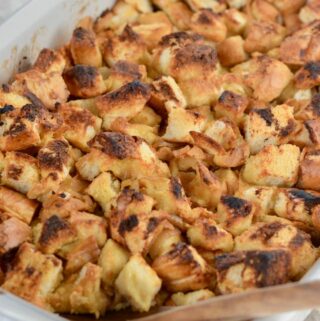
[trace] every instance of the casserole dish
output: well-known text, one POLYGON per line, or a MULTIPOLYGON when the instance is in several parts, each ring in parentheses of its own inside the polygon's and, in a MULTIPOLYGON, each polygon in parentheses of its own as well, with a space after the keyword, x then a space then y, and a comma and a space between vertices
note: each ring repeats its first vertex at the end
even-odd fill
MULTIPOLYGON (((40 50, 44 47, 56 47, 64 43, 69 39, 75 24, 81 17, 89 15, 95 16, 107 7, 112 5, 112 1, 96 1, 76 0, 72 1, 62 0, 55 1, 51 0, 46 1, 34 0, 18 12, 0 28, 0 37, 1 41, 0 56, 0 79, 2 83, 7 82, 13 74, 24 70, 33 63, 40 50)), ((269 318, 269 320, 301 320, 305 317, 306 313, 290 314, 269 318)), ((303 279, 308 280, 316 278, 319 273, 319 266, 316 264, 303 279)))

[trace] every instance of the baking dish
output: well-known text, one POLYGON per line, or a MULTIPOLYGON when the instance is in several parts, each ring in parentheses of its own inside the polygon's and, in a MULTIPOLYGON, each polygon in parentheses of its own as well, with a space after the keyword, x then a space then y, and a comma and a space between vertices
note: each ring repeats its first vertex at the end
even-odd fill
MULTIPOLYGON (((66 42, 70 37, 73 28, 77 20, 84 16, 88 15, 95 16, 105 9, 113 4, 112 0, 34 0, 20 10, 10 19, 0 27, 0 79, 1 83, 7 82, 14 73, 24 70, 32 63, 41 49, 45 47, 56 47, 66 42)), ((269 321, 273 320, 296 321, 303 320, 309 312, 301 313, 289 313, 264 319, 262 320, 269 321)), ((302 281, 320 278, 320 264, 316 263, 302 281)), ((21 304, 21 300, 17 300, 17 310, 25 308, 28 304, 26 303, 21 304)), ((3 309, 11 305, 2 304, 3 309)), ((4 296, 0 296, 0 306, 4 296)), ((52 315, 53 321, 56 317, 52 315)), ((14 296, 9 296, 13 300, 14 296)))

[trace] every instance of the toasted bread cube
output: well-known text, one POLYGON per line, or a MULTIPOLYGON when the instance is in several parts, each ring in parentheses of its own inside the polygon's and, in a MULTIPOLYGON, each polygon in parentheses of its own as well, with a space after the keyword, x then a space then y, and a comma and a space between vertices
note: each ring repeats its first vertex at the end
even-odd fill
POLYGON ((64 267, 64 272, 67 276, 80 270, 83 266, 89 262, 94 263, 98 261, 99 256, 101 252, 99 247, 97 243, 96 237, 90 235, 90 237, 83 239, 77 241, 66 245, 59 250, 58 253, 59 256, 65 259, 66 263, 64 267))
POLYGON ((298 176, 300 152, 299 148, 295 145, 285 144, 278 147, 271 145, 265 147, 257 154, 248 158, 243 171, 243 176, 246 181, 253 184, 272 186, 291 187, 297 182, 298 176))
POLYGON ((228 5, 232 8, 236 8, 239 9, 244 6, 245 6, 246 2, 246 0, 227 0, 228 5))
POLYGON ((101 284, 102 268, 96 265, 91 263, 87 263, 81 270, 76 280, 75 281, 73 289, 70 295, 70 300, 71 312, 76 314, 85 313, 90 313, 95 314, 96 318, 99 318, 99 316, 104 314, 108 304, 109 303, 105 293, 104 294, 101 288, 101 284))
POLYGON ((252 223, 254 211, 255 211, 254 205, 249 201, 232 196, 222 196, 217 209, 217 220, 222 224, 225 229, 235 236, 240 234, 249 228, 252 223))
POLYGON ((98 261, 98 265, 102 267, 102 281, 105 288, 108 289, 112 288, 116 279, 128 261, 130 257, 129 252, 123 247, 111 239, 108 239, 103 248, 100 256, 98 261))
POLYGON ((140 65, 123 60, 119 60, 114 64, 110 70, 110 72, 106 82, 108 89, 112 91, 116 90, 125 85, 136 80, 140 81, 144 81, 146 78, 146 68, 144 65, 140 65))
POLYGON ((291 261, 289 267, 290 278, 299 279, 312 265, 315 261, 318 255, 318 250, 313 245, 310 238, 310 235, 290 224, 280 221, 273 221, 269 223, 256 223, 241 235, 235 238, 235 250, 255 250, 274 249, 276 248, 288 250, 291 254, 291 261))
POLYGON ((57 51, 50 49, 44 48, 46 49, 42 49, 38 56, 33 68, 37 69, 44 73, 49 73, 56 72, 62 74, 66 66, 66 62, 62 54, 57 51))
POLYGON ((124 117, 129 119, 141 112, 150 97, 150 90, 149 86, 139 81, 135 81, 128 83, 118 89, 97 98, 96 103, 96 107, 99 115, 103 120, 103 128, 108 129, 110 125, 116 118, 120 117, 124 117), (128 109, 128 103, 131 106, 128 109))
POLYGON ((209 9, 216 13, 222 12, 222 11, 226 9, 226 5, 223 3, 218 2, 220 1, 214 0, 186 0, 186 2, 193 11, 198 11, 202 9, 209 9))
POLYGON ((241 120, 243 116, 244 112, 248 106, 249 102, 247 98, 243 96, 233 92, 226 90, 225 89, 219 98, 217 103, 214 108, 215 112, 218 117, 226 117, 237 123, 239 123, 241 120))
POLYGON ((86 211, 93 211, 95 207, 94 203, 88 195, 71 195, 70 190, 69 192, 63 191, 59 192, 49 196, 44 200, 40 213, 40 218, 42 222, 49 218, 49 217, 53 215, 57 215, 62 218, 68 218, 73 212, 86 211))
POLYGON ((87 154, 79 159, 76 166, 81 176, 87 180, 91 181, 102 172, 106 171, 110 171, 117 177, 122 179, 133 178, 137 178, 145 176, 168 176, 169 172, 167 165, 159 160, 149 145, 139 138, 133 137, 118 133, 105 132, 97 135, 91 144, 91 151, 87 154))
POLYGON ((217 273, 218 289, 222 294, 237 293, 244 291, 248 289, 266 287, 286 283, 289 279, 290 254, 284 250, 271 250, 267 251, 258 250, 256 251, 242 251, 223 254, 218 255, 215 259, 215 266, 217 273))
POLYGON ((224 190, 224 186, 223 185, 215 174, 208 169, 204 164, 199 162, 196 167, 196 175, 185 187, 187 195, 190 197, 191 201, 199 206, 205 207, 209 209, 215 209, 217 205, 224 190))
POLYGON ((29 104, 30 104, 30 100, 27 98, 17 93, 12 91, 10 87, 7 89, 3 89, 5 88, 0 89, 0 106, 3 107, 7 105, 10 105, 16 108, 21 108, 26 105, 29 104))
POLYGON ((25 196, 19 193, 2 186, 0 186, 0 209, 5 212, 10 216, 15 217, 28 224, 30 224, 33 217, 38 206, 37 202, 29 199, 25 196))
POLYGON ((132 136, 139 137, 145 140, 148 144, 153 145, 159 137, 157 134, 158 133, 158 129, 157 127, 153 127, 142 124, 131 123, 124 118, 119 117, 111 123, 110 128, 111 131, 119 132, 127 135, 132 136))
POLYGON ((170 34, 173 30, 172 25, 169 20, 169 23, 162 22, 158 23, 156 23, 140 24, 132 27, 133 31, 139 35, 143 40, 146 44, 148 49, 151 50, 156 47, 159 42, 164 35, 170 34))
POLYGON ((174 177, 169 178, 161 177, 157 177, 151 178, 142 178, 140 182, 142 186, 142 191, 146 194, 153 198, 156 202, 156 209, 163 210, 169 213, 176 214, 180 216, 184 219, 191 222, 195 219, 195 217, 191 210, 191 206, 179 179, 174 177))
POLYGON ((318 61, 320 56, 319 53, 319 45, 318 41, 320 33, 318 29, 320 24, 319 20, 316 20, 295 32, 283 41, 280 47, 280 56, 282 61, 287 64, 300 66, 310 61, 318 61))
POLYGON ((274 206, 274 200, 276 192, 276 188, 272 187, 250 186, 246 186, 241 188, 236 192, 235 196, 249 201, 255 205, 255 216, 259 218, 269 214, 273 210, 274 206))
POLYGON ((81 27, 77 27, 73 32, 70 44, 70 49, 74 63, 76 64, 93 66, 94 67, 100 67, 102 64, 102 55, 99 48, 94 32, 88 29, 81 27))
POLYGON ((282 19, 281 14, 281 13, 277 7, 277 6, 274 2, 276 1, 257 0, 253 0, 247 5, 246 10, 250 18, 253 20, 264 22, 278 22, 282 19))
POLYGON ((160 256, 168 252, 173 249, 174 245, 179 243, 182 242, 182 238, 180 230, 177 229, 172 226, 168 226, 168 228, 163 229, 156 239, 154 241, 151 246, 149 250, 150 255, 153 260, 159 256, 160 256))
POLYGON ((198 290, 207 287, 210 283, 211 276, 210 274, 210 270, 206 262, 199 254, 194 247, 181 242, 181 243, 176 244, 172 250, 156 258, 153 262, 152 267, 162 279, 165 286, 170 292, 177 292, 179 291, 184 292, 198 290))
POLYGON ((36 159, 33 157, 27 154, 19 152, 7 152, 4 161, 4 167, 2 173, 1 182, 5 185, 25 194, 31 189, 34 184, 38 183, 40 177, 36 159))
POLYGON ((18 247, 19 245, 23 243, 31 240, 31 228, 27 224, 20 220, 14 217, 12 217, 3 221, 0 225, 0 254, 3 254, 14 248, 18 247))
POLYGON ((224 21, 226 25, 228 30, 228 34, 233 35, 241 35, 247 26, 248 18, 246 14, 240 11, 235 8, 231 8, 223 12, 224 21))
POLYGON ((306 223, 308 225, 312 225, 312 219, 316 213, 314 211, 316 206, 320 205, 320 194, 315 193, 297 189, 283 189, 278 192, 276 197, 274 209, 275 213, 281 217, 287 218, 293 221, 298 221, 306 223))
POLYGON ((191 245, 212 251, 221 250, 227 252, 231 251, 234 245, 233 242, 233 238, 231 234, 217 224, 212 218, 200 217, 193 224, 187 231, 187 236, 189 241, 191 245))
POLYGON ((119 1, 113 6, 112 10, 106 10, 99 16, 94 25, 95 32, 101 32, 108 29, 116 30, 120 30, 128 24, 134 22, 138 18, 139 14, 136 8, 129 4, 123 1, 119 1))
POLYGON ((270 50, 279 46, 285 36, 286 30, 284 27, 279 24, 271 22, 272 21, 267 22, 261 21, 257 21, 250 24, 247 29, 247 34, 244 46, 245 51, 249 53, 255 52, 259 52, 264 53, 270 50))
POLYGON ((234 73, 242 75, 245 81, 246 85, 253 89, 253 98, 266 102, 269 102, 280 96, 282 92, 290 82, 292 78, 292 74, 289 68, 285 64, 278 60, 263 55, 254 58, 248 61, 234 67, 232 70, 234 73))
POLYGON ((320 12, 319 5, 317 1, 318 0, 309 0, 304 7, 301 8, 299 12, 299 19, 305 24, 307 24, 319 19, 320 19, 320 12))
POLYGON ((215 294, 211 291, 207 289, 203 289, 199 290, 187 293, 177 292, 179 293, 174 293, 170 298, 170 302, 172 302, 174 306, 181 306, 194 304, 201 301, 206 300, 215 296, 215 294))
POLYGON ((107 39, 103 46, 103 57, 105 61, 109 66, 113 66, 117 61, 121 60, 125 60, 131 63, 143 63, 146 58, 146 45, 144 42, 142 37, 137 33, 133 31, 132 26, 131 28, 128 24, 123 31, 120 36, 114 35, 107 39))
POLYGON ((153 109, 147 106, 146 107, 145 106, 141 112, 140 112, 135 116, 131 119, 131 123, 138 124, 143 124, 152 127, 156 127, 156 128, 160 125, 161 121, 161 117, 156 113, 155 113, 153 109))
POLYGON ((288 142, 297 127, 297 122, 296 122, 293 114, 294 110, 292 106, 282 104, 284 105, 279 105, 270 108, 254 109, 249 113, 245 121, 244 127, 245 131, 245 138, 249 145, 251 154, 255 154, 268 145, 279 145, 288 142))
POLYGON ((151 0, 125 0, 125 2, 131 5, 138 11, 142 13, 147 13, 152 12, 152 5, 150 1, 151 0))
POLYGON ((295 85, 298 89, 307 89, 320 85, 320 63, 318 62, 309 61, 303 66, 298 70, 294 77, 295 85))
POLYGON ((223 66, 227 67, 231 67, 238 64, 243 62, 247 59, 247 55, 244 49, 244 41, 241 36, 233 36, 224 40, 218 45, 217 50, 218 56, 220 61, 223 66))
POLYGON ((66 128, 64 132, 64 137, 72 144, 80 149, 84 151, 89 151, 88 142, 95 137, 96 134, 100 131, 102 120, 98 117, 94 115, 89 111, 80 107, 73 106, 72 104, 63 104, 58 107, 58 111, 64 121, 64 124, 66 128))
POLYGON ((56 287, 61 280, 62 276, 62 261, 51 255, 45 255, 38 251, 29 243, 25 243, 20 246, 15 263, 12 270, 9 271, 6 275, 5 282, 1 285, 4 289, 26 300, 43 308, 49 308, 47 300, 48 296, 56 287))
POLYGON ((76 233, 74 229, 70 224, 70 223, 56 215, 53 215, 47 219, 44 223, 40 223, 40 233, 39 238, 37 242, 37 248, 42 252, 46 254, 53 254, 59 249, 63 246, 76 240, 76 233))
POLYGON ((312 149, 306 149, 303 153, 303 158, 300 164, 300 172, 299 177, 298 186, 305 189, 312 189, 320 192, 319 179, 320 160, 319 153, 319 149, 315 148, 310 148, 312 149))
POLYGON ((102 173, 92 181, 87 190, 87 193, 101 206, 104 211, 108 211, 111 206, 111 200, 115 198, 120 191, 120 182, 107 172, 102 173))
POLYGON ((270 2, 274 4, 275 8, 276 6, 280 12, 284 14, 297 13, 301 7, 305 4, 305 1, 303 0, 279 0, 281 1, 275 0, 271 0, 270 2))
POLYGON ((187 30, 190 28, 190 22, 192 14, 191 10, 190 10, 186 4, 180 1, 174 1, 165 5, 162 9, 168 16, 171 22, 177 29, 182 31, 187 30))
POLYGON ((195 32, 201 35, 205 38, 211 41, 215 42, 219 42, 223 41, 226 37, 227 33, 227 28, 221 16, 215 13, 209 9, 202 9, 193 14, 191 21, 190 28, 195 32))
POLYGON ((159 291, 161 287, 161 279, 157 275, 155 271, 150 267, 140 255, 133 255, 129 260, 124 267, 117 278, 115 282, 115 286, 117 291, 129 301, 132 307, 142 312, 144 311, 148 311, 152 305, 154 299, 156 295, 159 291))
POLYGON ((65 71, 63 76, 67 86, 72 96, 83 98, 89 98, 97 96, 103 94, 107 89, 106 85, 104 81, 103 77, 97 68, 92 66, 86 65, 76 65, 65 71))
POLYGON ((192 131, 200 132, 204 129, 206 121, 205 117, 196 112, 191 111, 183 108, 174 106, 170 106, 168 109, 168 123, 165 134, 161 137, 164 139, 171 142, 191 143, 192 139, 189 133, 192 131))
POLYGON ((180 88, 173 78, 169 76, 163 76, 158 79, 153 81, 151 85, 151 90, 150 105, 156 110, 159 115, 163 116, 167 116, 167 111, 165 106, 170 102, 170 104, 175 104, 175 106, 185 108, 187 104, 186 100, 180 88))
POLYGON ((12 85, 13 90, 23 95, 25 94, 32 95, 36 96, 47 108, 53 110, 56 103, 62 103, 66 102, 69 96, 69 92, 65 83, 60 73, 58 72, 47 73, 43 73, 36 69, 32 69, 22 73, 15 75, 15 80, 12 85))

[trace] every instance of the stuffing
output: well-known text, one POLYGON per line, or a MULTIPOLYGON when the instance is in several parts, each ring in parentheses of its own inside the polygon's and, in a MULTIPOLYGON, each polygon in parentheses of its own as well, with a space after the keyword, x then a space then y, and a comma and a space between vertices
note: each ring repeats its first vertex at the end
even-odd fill
POLYGON ((297 127, 297 123, 294 117, 294 108, 291 106, 283 104, 268 108, 252 109, 246 118, 244 126, 246 142, 249 144, 251 154, 255 154, 262 150, 265 146, 272 145, 278 145, 287 143, 294 133, 297 127))
POLYGON ((318 40, 320 35, 319 31, 319 27, 320 23, 318 19, 298 30, 291 35, 286 38, 282 43, 280 47, 280 56, 282 61, 287 64, 300 66, 303 65, 309 61, 318 61, 320 57, 319 54, 319 49, 318 40))
POLYGON ((167 165, 159 160, 154 152, 146 142, 139 138, 125 135, 120 133, 110 132, 105 132, 97 135, 91 143, 90 142, 91 149, 89 153, 79 159, 76 164, 76 167, 82 177, 87 180, 91 181, 103 171, 110 171, 117 177, 122 179, 131 178, 137 178, 145 176, 168 176, 169 172, 167 165))
POLYGON ((125 85, 134 81, 144 81, 146 78, 146 68, 144 65, 140 65, 123 60, 118 60, 111 68, 108 77, 105 81, 107 88, 111 91, 116 90, 125 85))
POLYGON ((161 7, 162 9, 167 15, 173 25, 179 30, 183 31, 189 29, 192 13, 191 11, 186 4, 180 1, 173 1, 161 7))
POLYGON ((58 106, 58 113, 62 118, 64 123, 65 129, 63 133, 66 140, 71 144, 80 149, 84 151, 89 151, 88 142, 94 138, 96 134, 100 131, 102 122, 100 118, 94 115, 89 111, 80 107, 73 106, 72 104, 66 103, 58 106))
POLYGON ((202 248, 210 251, 214 251, 221 250, 225 252, 232 251, 234 244, 232 235, 220 226, 217 224, 215 220, 209 217, 199 217, 190 227, 187 231, 187 237, 191 245, 197 248, 202 248))
POLYGON ((265 22, 261 21, 261 22, 256 21, 256 22, 251 23, 248 27, 246 31, 246 38, 244 44, 244 50, 249 53, 255 52, 259 52, 264 53, 279 46, 285 36, 286 31, 284 27, 276 23, 270 22, 265 22))
POLYGON ((117 196, 120 191, 120 183, 111 173, 107 172, 103 172, 98 176, 94 179, 88 187, 86 191, 96 202, 98 202, 102 209, 106 212, 110 210, 112 200, 117 196))
POLYGON ((309 61, 300 68, 295 75, 294 79, 296 88, 301 89, 307 89, 320 85, 320 63, 318 62, 309 61))
POLYGON ((246 0, 227 0, 227 4, 232 8, 236 8, 239 9, 244 6, 245 6, 246 2, 246 0))
POLYGON ((126 249, 116 242, 111 239, 108 239, 104 246, 102 250, 98 261, 98 265, 102 267, 102 283, 105 288, 110 290, 114 285, 114 283, 122 269, 124 268, 130 257, 129 253, 126 249))
POLYGON ((264 0, 252 0, 247 3, 246 7, 246 11, 250 19, 265 22, 280 22, 282 18, 281 14, 275 3, 273 4, 272 5, 273 0, 272 1, 264 0))
POLYGON ((217 52, 219 60, 224 67, 231 67, 235 65, 239 64, 245 61, 248 57, 244 47, 245 42, 242 38, 241 36, 233 36, 226 39, 219 43, 217 47, 217 52))
POLYGON ((226 8, 226 5, 225 4, 220 2, 221 1, 213 0, 184 0, 193 11, 198 11, 202 9, 207 9, 211 10, 216 13, 218 13, 222 11, 226 8))
POLYGON ((106 62, 109 66, 113 66, 117 61, 121 60, 125 60, 132 63, 141 63, 145 60, 146 50, 146 45, 141 36, 137 33, 133 31, 132 26, 131 28, 128 24, 120 35, 114 35, 106 40, 103 46, 103 57, 106 62))
POLYGON ((308 0, 304 7, 301 8, 299 12, 299 19, 303 22, 301 23, 307 24, 320 19, 320 8, 319 4, 317 0, 308 0))
POLYGON ((279 97, 282 92, 289 83, 292 78, 292 74, 289 68, 285 64, 278 60, 262 55, 241 64, 234 67, 232 71, 238 74, 242 75, 247 86, 249 86, 253 91, 253 98, 264 101, 269 102, 279 97))
POLYGON ((24 153, 18 152, 7 152, 3 161, 3 170, 1 176, 1 182, 2 184, 14 189, 20 193, 27 194, 32 187, 39 182, 40 177, 39 170, 36 158, 24 153))
POLYGON ((280 221, 274 221, 269 223, 257 223, 253 225, 245 232, 235 238, 235 250, 255 250, 276 249, 274 248, 285 249, 291 253, 291 260, 284 265, 289 267, 290 278, 296 279, 300 277, 309 269, 316 259, 318 255, 318 250, 311 244, 310 235, 288 223, 283 223, 280 221))
POLYGON ((180 292, 176 293, 171 296, 169 302, 171 303, 168 305, 176 306, 180 306, 194 304, 200 301, 206 300, 215 296, 215 294, 211 291, 207 289, 201 289, 203 290, 192 291, 194 292, 184 293, 180 292))
POLYGON ((7 273, 3 284, 2 285, 3 289, 11 292, 41 307, 49 309, 49 307, 47 299, 50 294, 58 285, 62 278, 62 262, 54 256, 43 254, 37 250, 29 243, 23 243, 20 247, 12 270, 7 273))
POLYGON ((26 105, 29 104, 30 104, 30 100, 24 96, 21 95, 12 91, 10 87, 8 86, 9 87, 4 87, 1 89, 0 90, 0 106, 3 107, 7 106, 8 105, 12 106, 16 108, 21 108, 26 105))
POLYGON ((96 37, 94 32, 88 29, 81 27, 79 27, 74 30, 70 43, 70 49, 73 60, 76 65, 86 65, 94 67, 100 67, 102 64, 102 55, 100 51, 96 37))
POLYGON ((212 276, 212 272, 204 259, 199 254, 194 247, 182 242, 175 245, 172 250, 156 258, 152 263, 152 267, 163 281, 164 285, 169 292, 184 292, 198 290, 207 287, 210 283, 212 276))
POLYGON ((63 75, 66 84, 71 95, 75 97, 85 98, 89 98, 97 96, 103 94, 107 89, 106 85, 104 81, 103 77, 97 68, 92 66, 86 65, 76 65, 65 71, 63 75))
POLYGON ((319 149, 315 148, 308 148, 303 151, 302 158, 300 165, 300 170, 298 184, 299 188, 310 189, 320 191, 319 180, 320 156, 319 158, 320 153, 319 149))
POLYGON ((243 171, 243 178, 248 182, 254 184, 272 186, 288 187, 292 186, 297 182, 298 178, 300 151, 296 145, 285 144, 278 147, 271 145, 264 147, 259 153, 248 158, 243 171))
POLYGON ((227 10, 223 13, 224 21, 227 27, 228 33, 230 35, 241 35, 244 31, 247 25, 247 15, 244 13, 240 11, 235 8, 232 8, 227 10))
POLYGON ((239 123, 242 119, 245 111, 249 104, 248 99, 244 96, 243 96, 231 91, 226 90, 223 91, 214 107, 215 112, 217 117, 224 117, 228 118, 234 122, 239 123))
POLYGON ((285 14, 297 13, 301 7, 305 4, 305 0, 271 0, 270 2, 274 4, 274 5, 282 14, 287 15, 285 14))
POLYGON ((33 68, 38 70, 43 73, 51 73, 56 72, 60 74, 62 74, 66 66, 66 62, 62 54, 57 51, 51 49, 45 48, 46 49, 42 49, 38 56, 36 61, 34 64, 33 68))
POLYGON ((149 310, 157 293, 159 292, 162 283, 156 272, 146 262, 140 255, 133 255, 129 260, 121 271, 116 280, 115 283, 116 290, 130 302, 131 306, 141 312, 149 310))
POLYGON ((31 228, 24 222, 20 220, 15 217, 11 217, 2 221, 0 224, 0 255, 4 254, 12 249, 16 248, 20 245, 25 242, 31 241, 31 228))
POLYGON ((227 28, 221 16, 215 13, 209 9, 202 9, 193 14, 190 25, 191 30, 203 36, 204 38, 214 42, 219 42, 223 41, 226 37, 227 33, 227 28))
POLYGON ((250 227, 252 223, 254 215, 255 210, 254 205, 249 201, 234 196, 226 195, 221 197, 220 201, 217 207, 217 213, 215 217, 220 224, 230 233, 235 236, 239 235, 250 227))
POLYGON ((34 96, 46 107, 51 110, 53 110, 56 103, 62 103, 66 102, 69 96, 69 92, 65 83, 60 73, 59 72, 43 73, 36 69, 32 69, 22 73, 15 75, 15 80, 12 84, 12 89, 18 93, 22 95, 26 95, 30 100, 34 96))
POLYGON ((172 142, 189 143, 193 142, 189 132, 201 132, 204 128, 206 123, 206 119, 200 113, 196 112, 172 105, 167 107, 168 113, 168 124, 165 132, 162 138, 167 141, 172 142))
POLYGON ((148 85, 141 82, 137 80, 128 83, 117 89, 97 98, 96 101, 96 107, 98 114, 103 120, 103 128, 107 130, 113 120, 119 117, 124 117, 129 119, 135 116, 140 112, 141 112, 150 97, 150 88, 148 85), (130 109, 127 108, 128 104, 130 104, 130 109))
POLYGON ((0 186, 0 211, 6 213, 10 217, 14 217, 28 224, 30 224, 35 213, 38 207, 38 203, 36 201, 28 199, 26 196, 17 192, 13 191, 6 187, 0 186))
POLYGON ((215 267, 217 271, 217 277, 218 289, 222 294, 237 293, 249 289, 275 285, 286 283, 288 280, 288 267, 290 263, 290 256, 288 252, 284 250, 257 250, 255 251, 240 251, 218 255, 215 259, 215 267))

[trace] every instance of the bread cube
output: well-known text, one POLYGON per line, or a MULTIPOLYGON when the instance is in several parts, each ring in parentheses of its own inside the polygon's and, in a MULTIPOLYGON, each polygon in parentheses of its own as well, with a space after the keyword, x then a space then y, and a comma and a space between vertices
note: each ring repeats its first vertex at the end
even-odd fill
POLYGON ((47 300, 49 294, 54 291, 54 290, 62 279, 62 261, 51 255, 45 255, 35 249, 34 246, 29 243, 25 243, 20 246, 17 254, 17 258, 12 269, 6 275, 5 282, 1 285, 4 289, 26 300, 43 308, 49 308, 47 300))
POLYGON ((34 184, 38 183, 40 177, 39 173, 39 169, 37 165, 37 160, 33 157, 27 154, 19 152, 7 152, 5 158, 3 162, 4 167, 2 173, 1 180, 2 184, 3 184, 25 194, 31 189, 34 184))
POLYGON ((129 83, 128 83, 116 90, 106 94, 97 98, 96 103, 96 107, 99 115, 103 120, 103 128, 108 129, 111 123, 118 117, 124 117, 129 119, 135 116, 142 111, 150 96, 150 90, 149 86, 139 81, 134 81, 129 83), (127 106, 130 105, 130 108, 127 106))
POLYGON ((225 229, 235 236, 240 234, 249 228, 252 223, 254 213, 255 209, 253 204, 249 201, 232 196, 227 195, 222 197, 218 205, 216 219, 220 222, 225 229))
POLYGON ((88 98, 95 97, 102 94, 106 92, 107 88, 102 75, 97 68, 92 66, 86 65, 76 65, 66 70, 63 76, 67 86, 72 96, 83 98, 88 98))
POLYGON ((295 75, 294 79, 295 83, 295 86, 299 89, 308 89, 320 85, 320 63, 311 61, 309 61, 300 68, 295 75))
POLYGON ((129 252, 123 247, 111 239, 108 239, 104 246, 102 250, 98 261, 98 265, 102 267, 102 281, 104 286, 107 290, 113 287, 116 279, 128 261, 130 257, 129 252))
POLYGON ((218 255, 215 259, 215 267, 217 271, 218 290, 223 294, 238 293, 249 289, 265 287, 286 283, 288 280, 290 260, 290 254, 284 250, 259 250, 255 251, 242 251, 223 254, 218 255))
POLYGON ((179 293, 174 293, 170 298, 170 303, 172 302, 174 306, 181 306, 194 304, 201 301, 206 300, 215 296, 215 294, 211 291, 207 289, 201 289, 203 290, 199 290, 187 293, 177 292, 179 293))
POLYGON ((201 257, 194 247, 182 242, 175 245, 172 250, 156 258, 153 262, 152 267, 157 273, 163 281, 165 287, 171 292, 184 292, 198 290, 207 287, 210 283, 211 277, 212 279, 211 271, 205 260, 201 257))
POLYGON ((27 197, 19 193, 2 186, 0 186, 0 209, 5 212, 11 217, 15 217, 28 224, 30 224, 38 206, 38 204, 36 201, 28 199, 27 197))
POLYGON ((233 250, 233 239, 231 234, 217 224, 215 220, 209 217, 199 217, 190 227, 187 231, 187 236, 189 241, 191 245, 198 248, 199 247, 207 250, 214 251, 221 250, 227 252, 233 250))
POLYGON ((309 149, 305 149, 303 152, 303 157, 300 164, 300 173, 299 177, 298 186, 305 189, 312 189, 320 192, 320 188, 318 183, 319 181, 319 173, 320 163, 319 150, 316 148, 311 148, 309 149))
POLYGON ((233 7, 223 12, 225 13, 223 13, 224 20, 228 30, 228 34, 233 35, 241 35, 245 29, 247 25, 248 21, 248 18, 246 14, 234 7, 233 7))
POLYGON ((158 293, 161 287, 161 279, 157 275, 155 271, 150 267, 140 255, 133 255, 129 260, 124 267, 117 278, 115 282, 115 286, 117 291, 129 301, 133 308, 134 308, 141 312, 149 310, 157 293, 158 293))
POLYGON ((278 147, 271 145, 265 147, 257 154, 248 158, 243 171, 243 178, 248 182, 253 184, 262 185, 273 186, 288 187, 292 186, 297 182, 298 176, 300 154, 300 150, 296 145, 285 144, 278 147))
POLYGON ((233 36, 224 40, 218 45, 217 50, 218 56, 220 61, 223 66, 227 67, 231 67, 238 64, 243 62, 247 59, 247 55, 244 49, 244 41, 241 36, 233 36))
POLYGON ((73 60, 76 65, 86 65, 96 67, 100 67, 102 64, 102 55, 100 51, 98 43, 94 32, 88 29, 81 27, 77 27, 74 31, 70 43, 70 49, 73 60))
POLYGON ((66 61, 62 54, 57 51, 50 49, 46 48, 41 50, 33 67, 35 69, 37 69, 43 73, 49 73, 56 72, 62 74, 66 66, 66 61))
POLYGON ((293 107, 284 104, 282 105, 278 105, 270 108, 254 109, 249 113, 245 121, 244 130, 245 128, 245 138, 249 145, 251 153, 255 154, 268 145, 279 145, 288 142, 298 127, 293 114, 294 112, 293 107))
POLYGON ((295 279, 299 279, 312 265, 315 261, 318 255, 318 250, 313 245, 310 238, 310 235, 290 224, 278 220, 265 223, 257 223, 235 238, 235 250, 262 250, 279 248, 277 249, 284 249, 290 252, 291 256, 291 260, 288 264, 289 268, 289 277, 295 279))
POLYGON ((88 187, 87 192, 91 197, 93 197, 96 202, 98 202, 104 211, 108 211, 111 206, 111 200, 115 198, 120 191, 120 182, 109 173, 105 171, 95 178, 88 187))

